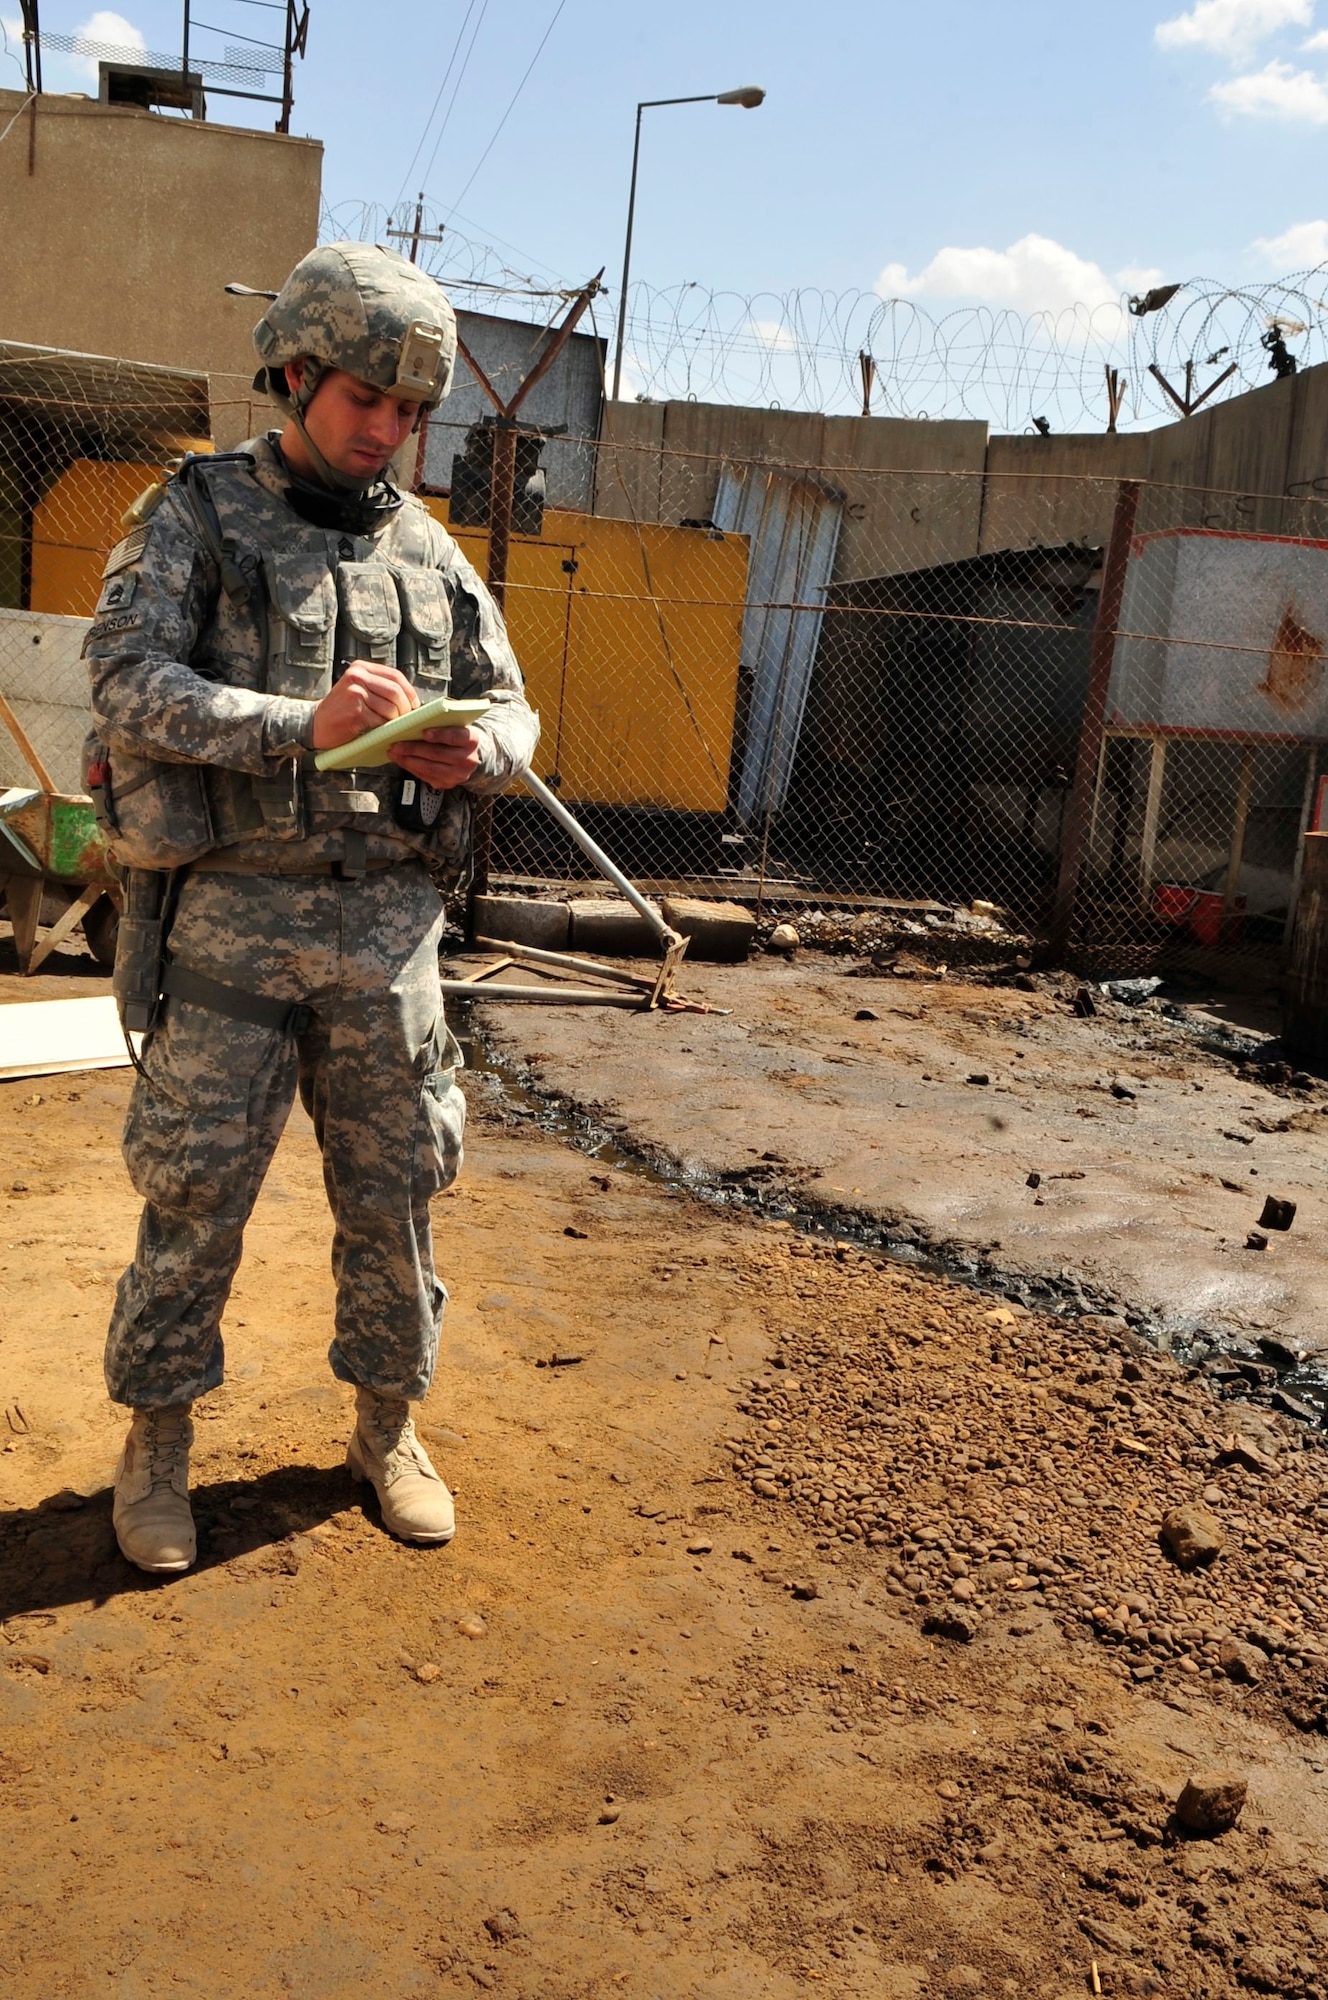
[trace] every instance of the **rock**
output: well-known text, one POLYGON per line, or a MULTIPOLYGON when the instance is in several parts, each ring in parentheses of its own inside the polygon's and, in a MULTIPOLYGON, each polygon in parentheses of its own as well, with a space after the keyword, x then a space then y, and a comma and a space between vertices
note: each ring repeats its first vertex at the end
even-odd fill
POLYGON ((1318 1426, 1320 1420, 1318 1409, 1280 1387, 1272 1392, 1271 1402, 1278 1410, 1300 1421, 1318 1426))
POLYGON ((1268 1238, 1258 1230, 1251 1230, 1247 1235, 1245 1242, 1245 1247, 1252 1250, 1262 1252, 1268 1249, 1268 1238))
POLYGON ((789 953, 797 949, 801 942, 800 936, 795 926, 790 923, 784 922, 775 926, 768 941, 768 950, 778 953, 789 953))
POLYGON ((458 1635, 471 1640, 479 1640, 486 1636, 487 1628, 484 1619, 477 1614, 468 1614, 457 1620, 455 1628, 458 1635))
POLYGON ((1110 1087, 1111 1094, 1116 1100, 1131 1102, 1136 1101, 1137 1093, 1125 1085, 1114 1080, 1110 1087))
POLYGON ((443 1670, 437 1663, 427 1662, 419 1665, 414 1669, 414 1677, 421 1685, 430 1685, 437 1681, 442 1675, 443 1670))
POLYGON ((1232 1639, 1222 1642, 1219 1653, 1219 1665, 1230 1680, 1242 1684, 1257 1685, 1268 1662, 1265 1654, 1253 1644, 1232 1639))
POLYGON ((974 1609, 969 1606, 961 1605, 931 1613, 925 1618, 922 1629, 925 1635, 936 1636, 959 1643, 968 1644, 975 1638, 980 1628, 980 1621, 974 1609))
POLYGON ((495 1943, 507 1944, 522 1934, 522 1927, 518 1917, 509 1909, 505 1908, 483 1918, 483 1927, 495 1943))
POLYGON ((697 961, 731 963, 744 961, 756 939, 757 921, 746 908, 730 901, 709 901, 693 898, 668 896, 664 898, 662 906, 664 918, 671 928, 689 940, 688 958, 697 961))
POLYGON ((1258 1346, 1268 1359, 1278 1367, 1289 1370, 1300 1366, 1307 1358, 1307 1349, 1299 1343, 1275 1335, 1263 1334, 1258 1337, 1258 1346))
POLYGON ((85 1504, 84 1497, 68 1488, 64 1488, 42 1499, 38 1504, 40 1512, 67 1512, 80 1510, 85 1504))
POLYGON ((966 1081, 969 1085, 980 1086, 987 1086, 990 1082, 989 1072, 976 1072, 968 1075, 966 1081))
POLYGON ((1297 1205, 1294 1201, 1269 1195, 1266 1199, 1259 1220, 1259 1228, 1286 1231, 1290 1229, 1295 1217, 1297 1205))
POLYGON ((699 1539, 688 1542, 686 1546, 688 1555, 707 1555, 713 1552, 713 1542, 707 1539, 699 1539))
POLYGON ((1080 986, 1076 991, 1072 1004, 1072 1011, 1078 1018, 1089 1018, 1095 1016, 1097 1012, 1096 1004, 1088 987, 1080 986))
POLYGON ((879 1014, 869 1007, 864 1007, 857 1010, 853 1017, 855 1021, 864 1022, 875 1022, 881 1020, 879 1014))
POLYGON ((1036 1190, 1041 1184, 1042 1175, 1037 1171, 1032 1171, 1027 1175, 1025 1185, 1031 1189, 1036 1190))
POLYGON ((972 1579, 967 1577, 962 1577, 955 1580, 952 1586, 952 1596, 961 1603, 970 1603, 976 1596, 976 1586, 972 1579))
POLYGON ((799 1601, 810 1601, 819 1598, 819 1586, 813 1581, 794 1582, 792 1586, 792 1596, 799 1601))
POLYGON ((1197 1503, 1191 1502, 1173 1508, 1165 1515, 1161 1524, 1161 1535, 1180 1567, 1187 1570, 1211 1563, 1223 1551, 1225 1538, 1220 1522, 1207 1508, 1197 1503))
POLYGON ((1246 1801, 1248 1787, 1245 1779, 1227 1769, 1192 1774, 1175 1803, 1175 1816, 1180 1827, 1204 1837, 1213 1837, 1223 1834, 1235 1826, 1246 1801))
POLYGON ((618 1805, 607 1806, 599 1813, 597 1823, 602 1826, 614 1825, 619 1819, 621 1814, 621 1809, 618 1805))
POLYGON ((570 926, 569 906, 564 902, 505 896, 483 895, 475 897, 473 915, 474 932, 478 941, 512 942, 539 949, 566 950, 570 926))
POLYGON ((763 1477, 756 1477, 751 1480, 752 1489, 759 1497, 774 1498, 779 1496, 780 1488, 773 1480, 763 1477))
POLYGON ((937 1796, 948 1801, 958 1801, 962 1796, 961 1789, 958 1784, 951 1780, 944 1780, 937 1784, 936 1789, 937 1796))
POLYGON ((1104 1950, 1127 1957, 1135 1950, 1135 1938, 1121 1927, 1098 1918, 1084 1915, 1078 1918, 1079 1927, 1092 1942, 1104 1950))

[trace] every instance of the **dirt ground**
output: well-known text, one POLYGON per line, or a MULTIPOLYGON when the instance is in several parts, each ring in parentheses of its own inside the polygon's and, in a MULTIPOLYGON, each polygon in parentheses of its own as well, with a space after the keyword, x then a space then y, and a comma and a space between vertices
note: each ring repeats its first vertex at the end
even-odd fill
MULTIPOLYGON (((1328 1995, 1328 1744, 1323 1731, 1327 1457, 1295 1426, 1146 1355, 1118 1319, 1069 1327, 940 1280, 717 1208, 586 1156, 511 1115, 479 1078, 464 1178, 436 1204, 440 1264, 452 1293, 438 1378, 421 1425, 458 1493, 460 1534, 447 1551, 410 1550, 388 1540, 341 1467, 350 1401, 325 1368, 332 1313, 321 1183, 311 1128, 297 1111, 260 1201, 227 1322, 228 1384, 202 1407, 194 1482, 203 1554, 197 1571, 164 1585, 138 1576, 114 1552, 107 1488, 123 1422, 100 1383, 100 1340, 136 1218, 117 1148, 129 1077, 118 1071, 0 1085, 7 1163, 0 1181, 0 1817, 10 1858, 0 1936, 5 1993, 17 1996, 404 1996, 683 2000, 1030 1995, 1137 1993, 1328 1995), (1187 1776, 1229 1766, 1250 1784, 1238 1827, 1216 1839, 1183 1838, 1169 1814, 1187 1776), (1165 1506, 1205 1495, 1228 1540, 1213 1569, 1184 1577, 1156 1541, 1165 1506), (1234 1685, 1219 1664, 1229 1641, 1257 1648, 1258 1684, 1234 1685)), ((0 1001, 101 989, 73 956, 45 982, 0 979, 0 1001)), ((617 1021, 619 1063, 656 1059, 655 1023, 617 1021)), ((782 971, 769 986, 771 1043, 790 1040, 782 971)), ((765 1059, 801 1073, 810 1059, 793 1046, 765 1059)), ((669 1022, 695 1047, 715 1022, 669 1022)))

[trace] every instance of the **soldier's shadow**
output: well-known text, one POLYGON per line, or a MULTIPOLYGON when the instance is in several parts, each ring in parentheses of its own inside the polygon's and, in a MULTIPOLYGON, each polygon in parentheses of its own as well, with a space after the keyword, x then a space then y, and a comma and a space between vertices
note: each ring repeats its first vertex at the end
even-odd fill
MULTIPOLYGON (((115 1597, 167 1586, 179 1577, 146 1575, 120 1555, 112 1526, 110 1489, 74 1505, 67 1494, 53 1494, 35 1507, 0 1512, 0 1623, 79 1602, 100 1605, 115 1597)), ((192 1488, 190 1496, 198 1529, 199 1556, 193 1573, 240 1563, 245 1574, 294 1574, 306 1555, 297 1538, 363 1498, 364 1491, 342 1467, 289 1466, 251 1478, 208 1482, 192 1488)))

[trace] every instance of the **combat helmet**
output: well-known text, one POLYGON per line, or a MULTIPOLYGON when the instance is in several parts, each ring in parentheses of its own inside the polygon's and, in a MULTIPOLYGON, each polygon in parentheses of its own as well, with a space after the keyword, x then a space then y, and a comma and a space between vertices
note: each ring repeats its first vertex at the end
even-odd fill
POLYGON ((399 400, 434 409, 448 392, 456 360, 456 319, 449 300, 437 281, 388 248, 352 241, 321 245, 300 260, 254 330, 254 344, 262 365, 254 383, 290 412, 313 462, 328 485, 361 491, 367 483, 329 467, 309 436, 303 418, 320 381, 328 370, 339 369, 399 400), (293 395, 285 379, 285 365, 303 357, 308 364, 299 392, 293 395))

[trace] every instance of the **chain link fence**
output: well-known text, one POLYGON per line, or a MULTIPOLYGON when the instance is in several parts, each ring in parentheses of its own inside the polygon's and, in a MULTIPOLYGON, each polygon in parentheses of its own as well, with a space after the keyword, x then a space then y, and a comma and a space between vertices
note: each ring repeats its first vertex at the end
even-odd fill
MULTIPOLYGON (((507 556, 506 615, 544 730, 535 769, 650 893, 738 901, 754 912, 931 958, 1019 959, 1048 949, 1101 973, 1190 968, 1207 976, 1275 966, 1290 935, 1305 829, 1318 826, 1328 738, 1328 501, 1311 492, 1269 497, 1158 483, 1121 481, 1087 476, 798 462, 797 419, 783 415, 778 463, 768 455, 575 439, 578 505, 546 505, 537 480, 522 488, 507 556)), ((61 790, 78 790, 85 695, 77 647, 126 506, 181 451, 206 447, 212 421, 203 377, 0 344, 0 686, 61 790)), ((535 802, 518 789, 494 804, 489 889, 561 900, 590 889, 586 863, 535 802)), ((450 493, 431 453, 428 504, 484 575, 490 540, 482 480, 450 493)), ((0 784, 31 784, 32 772, 0 729, 0 784)), ((423 476, 425 452, 412 442, 406 477, 423 476)))
MULTIPOLYGON (((1290 932, 1303 833, 1315 818, 1328 706, 1321 670, 1328 626, 1328 501, 1132 483, 1133 512, 1120 545, 1115 606, 1103 607, 1119 480, 790 465, 599 445, 593 515, 545 512, 541 537, 513 539, 505 606, 545 729, 537 770, 652 889, 737 899, 765 917, 829 911, 858 917, 857 931, 937 956, 1013 956, 1055 943, 1084 969, 1198 971, 1275 963, 1290 932)), ((518 892, 575 893, 584 865, 532 803, 515 794, 496 806, 492 886, 518 892)), ((457 531, 482 570, 485 536, 457 531)))

